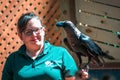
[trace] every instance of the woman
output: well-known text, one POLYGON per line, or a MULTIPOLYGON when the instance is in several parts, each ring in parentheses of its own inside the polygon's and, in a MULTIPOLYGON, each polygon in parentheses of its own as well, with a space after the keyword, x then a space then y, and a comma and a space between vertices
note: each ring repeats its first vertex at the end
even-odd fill
POLYGON ((24 44, 20 47, 18 51, 12 53, 7 59, 4 67, 2 76, 2 80, 75 80, 75 74, 77 70, 78 70, 74 60, 72 57, 65 48, 57 46, 52 45, 48 42, 44 40, 45 36, 45 27, 43 27, 42 23, 39 17, 32 12, 24 14, 19 18, 18 23, 18 34, 20 38, 23 42, 24 44))

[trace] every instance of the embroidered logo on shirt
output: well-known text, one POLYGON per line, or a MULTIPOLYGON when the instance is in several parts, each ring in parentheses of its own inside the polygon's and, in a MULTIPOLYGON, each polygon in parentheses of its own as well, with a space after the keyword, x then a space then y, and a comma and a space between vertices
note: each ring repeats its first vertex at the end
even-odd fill
POLYGON ((45 64, 47 66, 51 66, 52 67, 53 62, 49 61, 46 61, 45 64))

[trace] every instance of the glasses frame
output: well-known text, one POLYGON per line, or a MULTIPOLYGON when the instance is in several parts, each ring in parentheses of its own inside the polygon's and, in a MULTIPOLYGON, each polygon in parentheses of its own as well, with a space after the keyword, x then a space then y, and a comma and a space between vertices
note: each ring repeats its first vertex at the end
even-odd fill
POLYGON ((31 29, 25 30, 23 32, 25 36, 30 36, 34 34, 32 33, 39 34, 40 34, 41 30, 42 32, 43 27, 41 27, 37 28, 35 31, 35 29, 31 29))

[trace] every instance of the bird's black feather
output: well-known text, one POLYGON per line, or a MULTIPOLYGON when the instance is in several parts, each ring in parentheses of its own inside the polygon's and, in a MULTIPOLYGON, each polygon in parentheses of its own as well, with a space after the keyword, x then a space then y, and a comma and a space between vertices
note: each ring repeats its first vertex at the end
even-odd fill
POLYGON ((78 29, 71 21, 60 21, 56 23, 56 26, 61 27, 63 27, 67 35, 65 41, 63 42, 67 43, 67 47, 72 51, 79 57, 77 58, 81 58, 79 59, 80 61, 81 59, 80 64, 82 64, 82 61, 81 56, 86 56, 88 57, 88 61, 87 66, 91 61, 91 60, 95 61, 100 66, 104 65, 103 64, 100 59, 101 58, 103 57, 108 59, 112 60, 116 59, 112 56, 107 54, 108 53, 103 52, 101 48, 88 36, 84 34, 79 30, 78 29))

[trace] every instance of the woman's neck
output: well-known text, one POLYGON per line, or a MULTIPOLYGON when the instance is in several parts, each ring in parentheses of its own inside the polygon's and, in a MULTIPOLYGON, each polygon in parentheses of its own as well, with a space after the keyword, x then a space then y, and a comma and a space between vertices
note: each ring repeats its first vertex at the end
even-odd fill
POLYGON ((26 52, 27 55, 33 59, 36 59, 39 54, 42 53, 43 49, 43 47, 42 45, 39 49, 35 50, 31 50, 27 49, 26 52))

